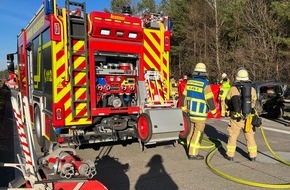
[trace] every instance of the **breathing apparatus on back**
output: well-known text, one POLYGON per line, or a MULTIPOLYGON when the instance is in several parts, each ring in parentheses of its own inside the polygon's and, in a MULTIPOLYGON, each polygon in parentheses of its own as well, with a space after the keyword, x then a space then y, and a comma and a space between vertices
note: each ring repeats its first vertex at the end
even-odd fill
POLYGON ((240 92, 242 113, 244 117, 247 117, 252 111, 252 98, 251 100, 252 94, 251 96, 252 83, 249 79, 249 76, 247 70, 243 68, 241 68, 237 71, 236 80, 236 85, 240 92))
POLYGON ((251 115, 252 109, 252 102, 251 93, 252 83, 250 82, 239 82, 238 84, 234 84, 238 89, 239 90, 241 95, 240 94, 241 104, 241 111, 244 118, 246 118, 250 113, 251 115))
POLYGON ((252 110, 251 101, 252 103, 251 96, 251 91, 252 85, 250 79, 249 81, 248 72, 244 69, 239 69, 236 76, 236 79, 233 85, 234 86, 237 88, 240 93, 240 95, 238 96, 233 96, 231 99, 231 103, 230 105, 234 115, 233 114, 233 118, 236 118, 237 120, 244 119, 250 114, 251 114, 252 110))
POLYGON ((253 130, 255 130, 255 127, 260 127, 261 123, 257 114, 254 108, 252 108, 252 83, 249 79, 247 70, 246 70, 242 68, 238 70, 236 78, 236 81, 234 82, 234 86, 236 86, 240 93, 239 100, 240 98, 240 108, 236 108, 241 114, 241 118, 245 119, 245 129, 244 127, 245 132, 249 132, 252 126, 254 126, 253 130))

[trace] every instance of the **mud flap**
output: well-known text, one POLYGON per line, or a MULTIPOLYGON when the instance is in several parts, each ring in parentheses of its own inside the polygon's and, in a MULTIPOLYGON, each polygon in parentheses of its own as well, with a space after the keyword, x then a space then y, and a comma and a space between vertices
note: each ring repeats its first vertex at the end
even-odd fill
POLYGON ((164 108, 160 109, 149 109, 145 110, 145 112, 149 117, 151 121, 152 129, 152 134, 150 134, 151 138, 150 139, 146 139, 145 145, 164 141, 170 141, 177 140, 179 139, 179 135, 181 131, 184 131, 184 120, 182 112, 182 110, 178 108, 164 108))
POLYGON ((187 136, 189 135, 191 126, 191 122, 189 117, 187 113, 183 112, 182 115, 183 113, 183 123, 184 121, 183 125, 184 127, 183 131, 180 132, 179 137, 181 140, 186 140, 187 136))

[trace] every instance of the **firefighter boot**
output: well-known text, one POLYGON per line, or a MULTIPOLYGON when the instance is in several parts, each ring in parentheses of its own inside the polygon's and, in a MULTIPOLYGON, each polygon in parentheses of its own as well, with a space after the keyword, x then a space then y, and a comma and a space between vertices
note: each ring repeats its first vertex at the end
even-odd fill
POLYGON ((227 155, 225 155, 225 158, 230 161, 233 161, 234 159, 234 157, 231 157, 227 155))
POLYGON ((250 157, 250 161, 256 161, 256 157, 252 157, 251 159, 250 157))

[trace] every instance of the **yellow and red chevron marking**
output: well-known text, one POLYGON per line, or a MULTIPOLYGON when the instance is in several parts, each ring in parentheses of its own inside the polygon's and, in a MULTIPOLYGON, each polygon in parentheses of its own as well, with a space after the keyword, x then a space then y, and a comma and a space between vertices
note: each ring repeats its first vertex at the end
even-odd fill
POLYGON ((21 144, 23 153, 27 164, 33 166, 31 155, 27 139, 27 135, 26 137, 24 126, 22 122, 20 113, 15 109, 13 109, 15 117, 18 130, 19 137, 21 144))
POLYGON ((164 88, 168 95, 169 85, 169 52, 164 51, 164 35, 163 31, 156 30, 150 29, 144 29, 144 70, 149 70, 153 68, 154 69, 159 71, 162 77, 166 82, 165 81, 166 86, 164 86, 164 88))
MULTIPOLYGON (((61 103, 64 105, 65 119, 65 125, 82 125, 91 123, 91 118, 81 118, 73 119, 71 106, 72 106, 71 90, 72 82, 79 85, 85 85, 86 83, 85 76, 86 78, 86 72, 78 72, 74 73, 74 81, 65 81, 64 79, 67 71, 66 68, 67 61, 64 56, 65 52, 63 50, 63 42, 54 42, 55 52, 54 54, 56 62, 53 69, 55 73, 56 78, 53 83, 56 89, 54 92, 54 103, 61 103)), ((76 116, 86 116, 87 114, 86 106, 83 102, 75 105, 76 111, 76 116)), ((74 67, 78 69, 85 69, 85 57, 79 56, 74 58, 74 67)), ((75 94, 75 100, 86 99, 86 90, 82 88, 75 88, 73 93, 75 94)), ((77 41, 73 43, 73 51, 78 52, 76 51, 81 51, 84 46, 84 41, 77 41)), ((74 68, 69 68, 72 69, 74 68)))

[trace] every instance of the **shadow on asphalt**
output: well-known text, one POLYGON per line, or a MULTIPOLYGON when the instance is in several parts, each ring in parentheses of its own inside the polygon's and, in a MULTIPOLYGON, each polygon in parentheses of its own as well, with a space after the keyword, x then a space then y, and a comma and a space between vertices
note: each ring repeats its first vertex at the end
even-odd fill
MULTIPOLYGON (((207 124, 205 128, 205 133, 213 143, 217 146, 221 143, 226 146, 228 139, 228 134, 226 134, 220 131, 216 130, 216 128, 212 126, 207 124)), ((236 152, 240 154, 242 156, 246 158, 248 158, 249 157, 247 152, 246 152, 238 146, 240 145, 247 146, 246 144, 238 140, 237 143, 236 152)), ((218 150, 223 157, 227 156, 226 155, 226 149, 222 145, 218 150)), ((240 135, 243 135, 243 131, 242 132, 241 130, 240 135)))
MULTIPOLYGON (((95 162, 97 174, 93 177, 106 186, 109 190, 130 190, 130 182, 129 178, 126 173, 130 170, 130 165, 127 163, 122 163, 116 158, 109 155, 111 150, 112 146, 110 147, 103 147, 99 150, 100 154, 96 157, 95 162)), ((155 154, 146 165, 150 170, 146 173, 141 175, 137 181, 134 189, 139 190, 155 190, 165 189, 176 190, 179 188, 166 171, 163 165, 163 159, 161 155, 155 154)))
POLYGON ((265 118, 270 120, 281 124, 287 127, 290 127, 290 117, 289 116, 285 116, 282 118, 273 118, 266 116, 262 116, 265 118))
MULTIPOLYGON (((207 124, 206 128, 205 129, 205 133, 209 138, 212 142, 216 144, 216 147, 220 145, 221 142, 224 146, 221 146, 219 149, 220 154, 224 157, 225 157, 226 153, 226 149, 223 147, 226 146, 228 139, 228 134, 226 134, 220 131, 216 130, 216 128, 212 126, 207 124), (216 142, 219 141, 220 141, 220 143, 216 142)), ((236 151, 238 153, 242 156, 249 159, 248 153, 244 151, 244 150, 240 148, 241 145, 245 147, 243 148, 246 149, 247 145, 244 143, 238 140, 237 142, 237 146, 236 151)), ((278 161, 277 159, 272 156, 258 150, 258 154, 260 154, 264 156, 275 160, 278 161)), ((243 132, 241 131, 240 135, 242 135, 243 132)), ((255 129, 258 130, 260 129, 255 129)))
POLYGON ((128 163, 124 164, 120 163, 118 159, 110 156, 106 155, 100 158, 96 158, 95 162, 96 166, 97 175, 93 177, 96 179, 109 189, 112 190, 129 190, 130 188, 130 182, 128 177, 126 173, 129 169, 129 165, 128 163))
MULTIPOLYGON (((14 135, 14 131, 17 129, 13 129, 13 120, 14 120, 12 111, 12 107, 10 99, 11 95, 11 91, 9 90, 4 89, 0 89, 0 97, 1 95, 0 102, 1 107, 0 110, 0 162, 9 163, 13 163, 15 162, 14 157, 14 141, 13 139, 14 135)), ((6 167, 0 167, 0 187, 8 187, 8 183, 11 181, 15 178, 15 169, 6 167)))
POLYGON ((161 155, 157 154, 156 153, 150 160, 146 166, 147 167, 149 167, 149 171, 146 173, 141 175, 137 181, 135 188, 137 190, 156 190, 165 189, 176 190, 179 188, 166 171, 162 163, 163 159, 161 155))

